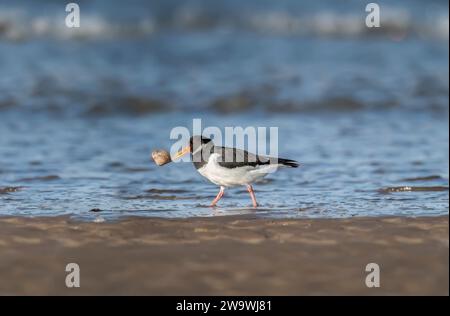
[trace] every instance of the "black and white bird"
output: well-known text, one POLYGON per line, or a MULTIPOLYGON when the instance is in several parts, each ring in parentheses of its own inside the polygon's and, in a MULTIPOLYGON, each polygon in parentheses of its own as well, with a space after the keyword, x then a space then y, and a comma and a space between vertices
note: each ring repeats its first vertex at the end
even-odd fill
POLYGON ((266 176, 266 175, 275 171, 280 167, 291 167, 295 168, 299 166, 298 162, 293 160, 256 155, 240 149, 215 146, 212 140, 203 136, 191 136, 189 143, 190 144, 175 154, 175 160, 190 152, 192 162, 199 173, 213 183, 221 187, 217 197, 212 201, 211 206, 215 206, 219 200, 223 197, 225 188, 230 187, 245 185, 251 197, 254 208, 258 206, 252 185, 252 183, 256 182, 266 176))

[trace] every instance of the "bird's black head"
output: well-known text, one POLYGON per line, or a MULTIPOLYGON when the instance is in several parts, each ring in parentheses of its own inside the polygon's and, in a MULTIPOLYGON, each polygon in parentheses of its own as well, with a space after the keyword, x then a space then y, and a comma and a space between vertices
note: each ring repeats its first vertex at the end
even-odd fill
POLYGON ((176 154, 173 159, 177 159, 183 156, 188 153, 189 153, 196 158, 200 156, 201 158, 203 153, 211 153, 214 148, 214 144, 211 139, 201 136, 192 136, 189 141, 189 145, 183 148, 179 151, 176 154))
POLYGON ((207 144, 212 145, 214 145, 213 144, 212 140, 204 136, 197 135, 191 137, 189 143, 190 151, 191 153, 196 152, 199 146, 202 147, 207 144))

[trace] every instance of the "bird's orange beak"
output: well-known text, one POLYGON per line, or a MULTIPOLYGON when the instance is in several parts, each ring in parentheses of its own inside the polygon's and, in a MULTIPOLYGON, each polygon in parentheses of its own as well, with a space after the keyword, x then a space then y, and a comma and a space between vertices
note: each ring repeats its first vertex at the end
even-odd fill
POLYGON ((174 158, 172 159, 178 159, 185 155, 185 154, 189 153, 191 149, 190 146, 186 146, 186 147, 177 152, 174 158))

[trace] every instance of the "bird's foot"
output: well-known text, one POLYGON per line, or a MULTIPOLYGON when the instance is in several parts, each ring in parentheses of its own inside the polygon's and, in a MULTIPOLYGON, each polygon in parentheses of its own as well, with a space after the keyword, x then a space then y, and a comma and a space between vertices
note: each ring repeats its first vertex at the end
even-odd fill
POLYGON ((247 189, 250 195, 252 200, 252 204, 254 208, 257 208, 258 207, 258 203, 257 203, 253 188, 252 187, 251 185, 247 185, 247 189))
POLYGON ((223 197, 225 188, 222 185, 218 194, 214 200, 212 202, 210 206, 211 207, 215 207, 218 201, 223 197))

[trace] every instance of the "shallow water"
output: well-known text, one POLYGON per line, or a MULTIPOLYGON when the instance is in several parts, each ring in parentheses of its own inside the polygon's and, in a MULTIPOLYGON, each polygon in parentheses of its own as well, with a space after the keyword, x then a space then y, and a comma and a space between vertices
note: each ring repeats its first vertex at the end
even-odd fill
POLYGON ((165 6, 140 10, 144 2, 135 1, 122 12, 117 4, 109 9, 96 2, 102 9, 88 6, 89 22, 79 35, 52 26, 59 17, 53 1, 47 1, 47 9, 6 1, 0 8, 0 214, 33 216, 69 214, 84 219, 112 219, 127 215, 179 217, 249 214, 265 217, 335 217, 397 215, 415 216, 448 214, 449 205, 448 68, 448 3, 437 1, 422 10, 423 3, 414 1, 407 7, 403 1, 394 2, 393 18, 387 15, 390 27, 373 35, 359 25, 359 3, 318 5, 287 1, 275 8, 249 1, 244 11, 226 2, 200 11, 193 0, 182 6, 176 0, 165 6), (175 126, 191 127, 193 118, 203 118, 203 126, 279 126, 279 153, 281 157, 295 159, 302 163, 301 168, 281 170, 254 187, 261 208, 253 210, 245 188, 229 189, 216 210, 208 207, 218 190, 199 175, 190 163, 174 164, 158 167, 150 161, 150 152, 156 148, 171 148, 170 131, 175 126), (98 28, 110 15, 120 17, 114 27, 98 28), (145 19, 152 19, 157 27, 150 29, 145 19), (299 20, 287 23, 287 13, 299 20), (33 31, 23 32, 22 27, 28 23, 33 31), (398 19, 398 9, 405 15, 410 18, 398 19), (186 18, 173 19, 178 13, 186 18))
POLYGON ((328 115, 309 114, 305 115, 243 115, 223 117, 212 114, 203 116, 204 123, 214 122, 244 124, 284 126, 280 130, 280 156, 298 159, 302 164, 301 168, 280 170, 255 187, 261 207, 255 211, 249 207, 251 202, 245 188, 228 189, 218 208, 212 209, 208 207, 218 188, 202 178, 190 163, 173 163, 159 167, 150 161, 150 151, 154 148, 169 148, 168 136, 171 128, 185 120, 185 116, 164 114, 140 118, 69 119, 52 121, 50 125, 46 116, 35 115, 25 122, 16 115, 7 115, 8 120, 0 129, 4 141, 0 171, 3 189, 0 198, 2 215, 46 215, 69 214, 89 218, 99 216, 106 218, 128 215, 175 217, 204 216, 249 213, 268 217, 336 217, 386 215, 440 215, 448 212, 448 145, 448 120, 425 113, 410 113, 406 121, 404 112, 365 112, 328 115), (101 212, 88 212, 99 208, 101 212))

